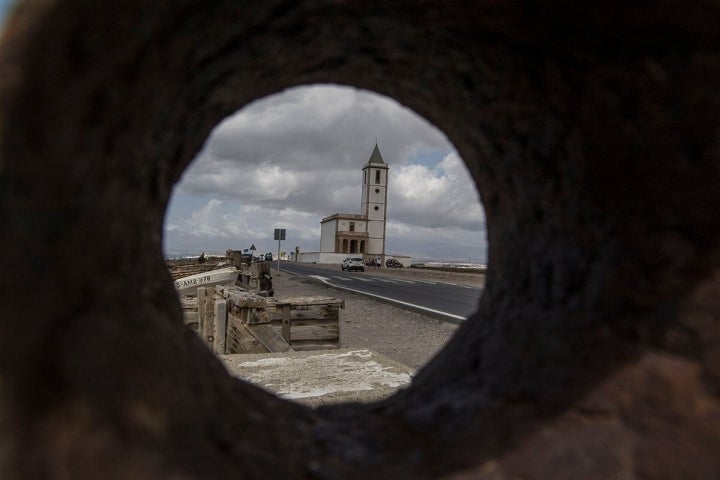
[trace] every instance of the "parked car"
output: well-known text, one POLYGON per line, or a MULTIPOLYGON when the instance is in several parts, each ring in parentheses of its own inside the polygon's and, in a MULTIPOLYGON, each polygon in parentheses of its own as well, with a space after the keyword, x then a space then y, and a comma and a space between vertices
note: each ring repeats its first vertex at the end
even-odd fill
POLYGON ((264 257, 264 260, 267 261, 271 261, 273 260, 273 256, 272 253, 266 253, 264 257))
POLYGON ((402 263, 395 259, 388 259, 386 262, 386 267, 391 268, 403 268, 404 266, 402 263))
POLYGON ((356 257, 347 257, 342 261, 341 268, 344 272, 346 270, 350 271, 355 270, 364 271, 365 269, 362 258, 356 257))

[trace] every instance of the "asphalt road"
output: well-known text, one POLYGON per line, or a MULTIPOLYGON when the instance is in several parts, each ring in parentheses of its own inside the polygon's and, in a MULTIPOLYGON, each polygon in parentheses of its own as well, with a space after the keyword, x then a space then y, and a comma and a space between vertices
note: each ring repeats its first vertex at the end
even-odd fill
POLYGON ((280 267, 281 271, 308 277, 339 289, 348 290, 429 314, 453 321, 462 321, 476 310, 482 288, 438 281, 408 280, 372 275, 372 271, 358 272, 341 271, 339 265, 336 271, 303 263, 281 262, 280 267))

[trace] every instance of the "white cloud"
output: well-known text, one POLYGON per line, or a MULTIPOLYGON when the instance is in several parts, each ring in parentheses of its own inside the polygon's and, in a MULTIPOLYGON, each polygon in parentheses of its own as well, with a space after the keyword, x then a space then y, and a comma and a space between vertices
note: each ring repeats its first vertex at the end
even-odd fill
POLYGON ((394 219, 407 224, 432 228, 458 228, 474 231, 484 230, 484 211, 480 205, 476 189, 462 161, 455 152, 451 152, 433 169, 420 165, 410 165, 400 166, 390 178, 388 208, 394 219))

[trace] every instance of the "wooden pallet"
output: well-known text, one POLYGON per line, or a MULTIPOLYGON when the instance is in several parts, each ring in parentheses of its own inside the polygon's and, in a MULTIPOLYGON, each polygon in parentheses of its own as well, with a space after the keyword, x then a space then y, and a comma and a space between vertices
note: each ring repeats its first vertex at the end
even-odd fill
POLYGON ((344 301, 335 299, 331 297, 289 297, 275 300, 275 311, 271 313, 274 325, 280 332, 282 336, 294 350, 309 350, 332 349, 340 348, 340 309, 344 309, 344 301))
MULTIPOLYGON (((252 292, 245 291, 236 286, 219 286, 212 289, 199 289, 195 308, 196 330, 214 351, 220 354, 284 352, 294 350, 340 349, 340 309, 344 309, 344 301, 329 297, 302 297, 276 298, 264 297, 252 292)), ((187 301, 188 309, 186 313, 186 324, 193 324, 190 313, 191 302, 187 301)))

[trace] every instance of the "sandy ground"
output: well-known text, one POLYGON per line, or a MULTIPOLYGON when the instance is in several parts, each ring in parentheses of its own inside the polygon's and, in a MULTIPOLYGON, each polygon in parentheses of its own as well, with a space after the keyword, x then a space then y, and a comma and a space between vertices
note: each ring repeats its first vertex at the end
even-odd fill
MULTIPOLYGON (((307 278, 272 269, 273 285, 277 297, 305 295, 315 295, 330 296, 345 300, 345 309, 341 311, 340 325, 341 331, 341 348, 358 349, 367 349, 384 355, 411 368, 416 369, 426 363, 438 350, 442 348, 457 329, 457 325, 381 302, 359 294, 331 288, 307 278)), ((372 271, 372 275, 380 275, 408 279, 438 280, 467 285, 480 286, 484 284, 484 275, 478 274, 447 272, 411 269, 381 269, 372 271)), ((322 267, 340 273, 340 267, 323 265, 322 267)))
POLYGON ((414 370, 381 354, 365 349, 341 349, 257 354, 236 354, 219 356, 232 375, 246 380, 280 397, 315 408, 324 405, 352 402, 370 403, 384 399, 410 383, 414 370))

